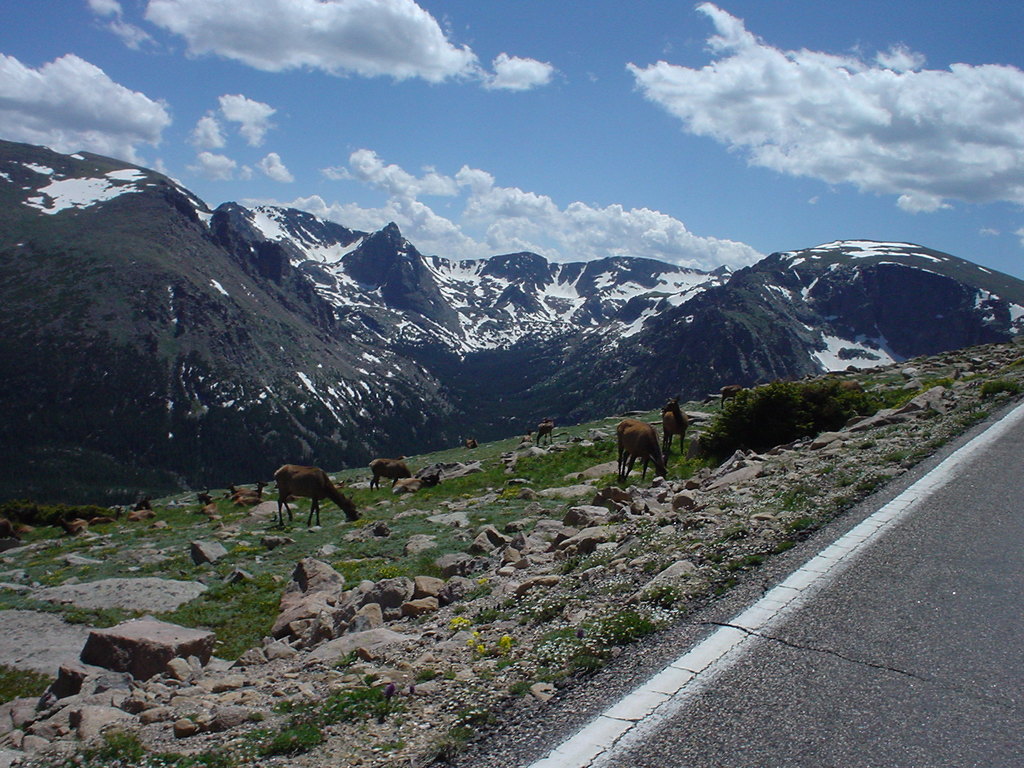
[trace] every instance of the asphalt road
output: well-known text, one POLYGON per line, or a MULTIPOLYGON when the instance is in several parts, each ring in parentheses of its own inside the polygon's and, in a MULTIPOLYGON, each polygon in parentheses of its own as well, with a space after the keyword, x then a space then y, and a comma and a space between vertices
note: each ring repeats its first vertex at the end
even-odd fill
POLYGON ((911 514, 799 610, 696 694, 670 719, 625 752, 609 754, 599 765, 617 768, 703 768, 708 766, 907 767, 1024 766, 1024 420, 1010 431, 959 461, 954 479, 927 497, 911 514))

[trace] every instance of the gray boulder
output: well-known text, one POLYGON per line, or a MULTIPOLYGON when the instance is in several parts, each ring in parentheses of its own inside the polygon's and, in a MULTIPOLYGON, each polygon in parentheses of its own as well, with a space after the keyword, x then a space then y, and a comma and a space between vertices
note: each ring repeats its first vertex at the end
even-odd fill
POLYGON ((148 679, 165 671, 171 658, 195 656, 205 665, 211 657, 216 637, 213 632, 188 628, 147 617, 125 622, 110 628, 92 630, 81 653, 81 662, 118 671, 127 672, 137 679, 148 679))

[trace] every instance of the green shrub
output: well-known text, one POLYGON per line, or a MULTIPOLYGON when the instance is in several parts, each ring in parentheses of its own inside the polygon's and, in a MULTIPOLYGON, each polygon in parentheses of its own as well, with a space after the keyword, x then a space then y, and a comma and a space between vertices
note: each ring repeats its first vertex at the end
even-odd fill
POLYGON ((68 505, 64 504, 50 505, 44 505, 28 500, 13 500, 0 504, 0 517, 4 517, 12 521, 36 527, 41 526, 57 526, 60 520, 78 518, 89 519, 94 517, 109 516, 111 512, 110 508, 93 505, 68 505))
POLYGON ((838 380, 825 379, 809 382, 777 382, 741 392, 729 401, 718 415, 705 435, 705 445, 711 454, 721 459, 740 448, 763 452, 777 445, 788 443, 826 431, 840 429, 851 417, 868 415, 878 409, 879 399, 862 391, 845 389, 838 380))
POLYGON ((1013 395, 1019 394, 1021 388, 1019 383, 1015 381, 1006 379, 997 379, 984 382, 981 388, 981 397, 986 398, 999 394, 1006 393, 1013 395))
POLYGON ((325 738, 319 726, 314 723, 306 721, 304 722, 297 722, 276 733, 268 734, 261 742, 258 749, 259 754, 263 756, 290 755, 298 755, 309 751, 322 744, 325 738))

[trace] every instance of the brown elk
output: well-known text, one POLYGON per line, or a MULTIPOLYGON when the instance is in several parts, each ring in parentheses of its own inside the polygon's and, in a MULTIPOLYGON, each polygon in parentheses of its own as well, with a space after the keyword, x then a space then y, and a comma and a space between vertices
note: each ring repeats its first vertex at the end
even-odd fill
POLYGON ((398 479, 412 477, 412 474, 405 463, 400 459, 378 458, 371 461, 369 465, 373 475, 370 484, 370 489, 379 488, 380 478, 383 477, 392 479, 392 488, 398 479))
POLYGON ((642 459, 642 479, 645 478, 648 465, 652 461, 658 475, 667 476, 667 470, 655 430, 651 425, 641 421, 626 418, 617 425, 618 451, 618 474, 620 483, 624 483, 636 460, 642 459))
POLYGON ((666 403, 662 410, 662 421, 663 431, 662 452, 666 458, 670 453, 673 436, 679 435, 680 450, 682 453, 685 435, 689 425, 689 417, 680 409, 677 398, 673 398, 666 403))
POLYGON ((19 533, 13 524, 5 518, 0 518, 0 539, 8 538, 11 539, 21 539, 19 533))
POLYGON ((546 435, 549 446, 552 440, 552 435, 555 424, 553 420, 549 418, 546 418, 538 424, 537 429, 536 443, 539 447, 546 435))
POLYGON ((238 506, 254 506, 262 501, 262 493, 266 483, 261 481, 256 484, 256 489, 237 489, 232 495, 232 503, 238 506))
POLYGON ((720 390, 721 399, 723 403, 727 400, 734 397, 745 388, 741 385, 733 384, 723 386, 720 390))
POLYGON ((60 518, 58 521, 59 526, 69 535, 75 536, 84 532, 88 529, 89 522, 85 519, 79 518, 70 519, 60 518))
POLYGON ((464 443, 465 448, 470 449, 474 449, 478 447, 478 443, 476 439, 472 438, 467 438, 464 443))
POLYGON ((293 518, 288 499, 295 497, 306 497, 311 499, 311 504, 307 527, 311 525, 315 513, 317 526, 320 526, 320 499, 329 498, 346 514, 347 520, 352 521, 359 519, 359 513, 352 501, 340 492, 325 472, 320 468, 287 464, 280 467, 273 475, 279 492, 277 517, 278 527, 284 528, 282 508, 288 512, 290 522, 293 518))

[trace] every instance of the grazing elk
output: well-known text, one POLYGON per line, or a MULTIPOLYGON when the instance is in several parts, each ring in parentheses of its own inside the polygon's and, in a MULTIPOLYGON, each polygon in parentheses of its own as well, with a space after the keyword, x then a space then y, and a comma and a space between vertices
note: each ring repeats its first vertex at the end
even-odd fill
POLYGON ((683 451, 685 435, 689 425, 689 417, 680 409, 677 398, 673 398, 666 403, 662 410, 662 422, 663 430, 662 453, 666 458, 670 453, 673 436, 679 435, 680 451, 683 451))
POLYGON ((293 518, 291 510, 287 503, 290 498, 301 497, 311 498, 311 503, 307 527, 311 525, 315 513, 317 526, 320 526, 320 499, 329 498, 345 513, 348 521, 359 520, 359 513, 352 501, 340 492, 325 472, 320 468, 287 464, 280 467, 273 475, 279 492, 277 517, 278 527, 284 528, 282 508, 288 512, 290 522, 293 518))
POLYGON ((546 435, 548 444, 550 445, 552 440, 552 435, 555 424, 553 420, 549 418, 546 418, 538 424, 537 428, 536 445, 541 446, 543 439, 546 435))
POLYGON ((412 474, 406 464, 400 459, 378 458, 371 461, 369 465, 372 473, 370 484, 370 489, 379 488, 380 480, 381 477, 392 479, 392 488, 398 479, 412 477, 412 474))
POLYGON ((636 460, 642 459, 642 479, 645 478, 649 461, 653 463, 657 474, 663 477, 667 475, 667 470, 655 430, 651 425, 641 421, 626 418, 617 425, 618 451, 618 474, 620 483, 624 483, 636 460))

